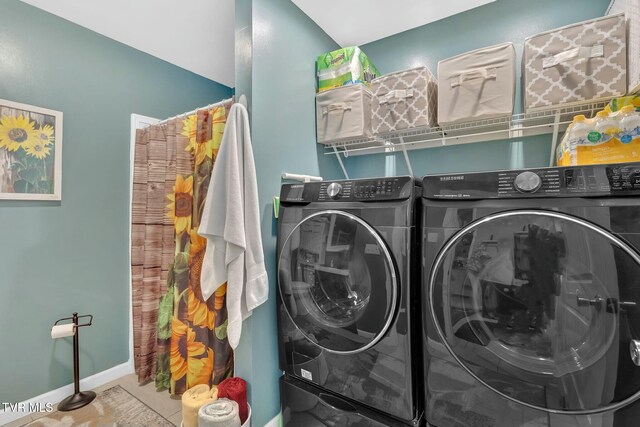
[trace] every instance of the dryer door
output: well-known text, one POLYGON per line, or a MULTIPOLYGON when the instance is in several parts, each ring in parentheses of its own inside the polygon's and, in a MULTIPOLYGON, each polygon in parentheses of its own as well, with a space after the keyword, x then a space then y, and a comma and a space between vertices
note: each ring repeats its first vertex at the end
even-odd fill
POLYGON ((450 238, 436 258, 430 277, 429 290, 431 314, 440 338, 451 354, 466 370, 485 386, 510 399, 531 407, 557 413, 587 414, 616 409, 638 399, 640 387, 640 312, 637 281, 640 276, 640 257, 623 240, 596 225, 572 216, 551 211, 533 210, 502 212, 485 217, 465 227, 450 238))
POLYGON ((279 274, 278 279, 280 295, 287 312, 295 326, 310 341, 329 352, 348 354, 368 349, 381 339, 389 328, 395 314, 398 298, 398 286, 393 259, 384 241, 376 231, 359 217, 340 211, 323 211, 307 217, 292 230, 281 249, 278 266, 279 274))

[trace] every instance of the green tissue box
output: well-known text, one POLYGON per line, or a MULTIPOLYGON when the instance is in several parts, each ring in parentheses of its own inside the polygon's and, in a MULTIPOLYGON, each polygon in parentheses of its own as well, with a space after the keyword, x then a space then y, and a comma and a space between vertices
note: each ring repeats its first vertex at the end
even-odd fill
POLYGON ((362 83, 369 86, 372 80, 380 75, 378 71, 366 55, 361 51, 359 47, 347 47, 320 55, 317 60, 318 92, 347 85, 362 83))

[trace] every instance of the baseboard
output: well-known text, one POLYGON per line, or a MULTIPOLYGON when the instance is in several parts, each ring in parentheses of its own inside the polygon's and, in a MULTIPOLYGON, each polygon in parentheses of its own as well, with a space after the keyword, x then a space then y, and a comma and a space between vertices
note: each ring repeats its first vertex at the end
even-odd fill
MULTIPOLYGON (((31 407, 42 407, 48 403, 57 403, 73 393, 73 383, 48 392, 20 403, 24 404, 24 410, 7 412, 9 411, 0 410, 0 426, 4 425, 28 415, 33 411, 28 410, 31 407)), ((89 390, 110 382, 129 374, 134 373, 131 362, 127 362, 104 371, 95 374, 89 377, 82 379, 80 383, 82 390, 89 390)))
POLYGON ((264 425, 264 427, 280 427, 281 423, 280 424, 281 415, 280 413, 277 415, 271 420, 264 425))

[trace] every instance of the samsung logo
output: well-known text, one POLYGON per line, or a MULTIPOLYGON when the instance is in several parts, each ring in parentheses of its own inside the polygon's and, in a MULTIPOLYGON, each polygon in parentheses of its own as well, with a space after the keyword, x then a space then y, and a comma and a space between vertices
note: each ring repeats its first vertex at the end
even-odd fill
POLYGON ((440 181, 455 181, 464 180, 464 175, 459 175, 457 176, 446 176, 440 177, 440 181))

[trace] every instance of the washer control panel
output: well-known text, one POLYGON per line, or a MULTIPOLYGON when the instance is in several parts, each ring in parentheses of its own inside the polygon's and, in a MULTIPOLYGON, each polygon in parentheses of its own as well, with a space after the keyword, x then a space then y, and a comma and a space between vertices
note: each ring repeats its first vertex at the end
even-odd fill
POLYGON ((403 182, 404 180, 397 178, 386 178, 382 179, 357 181, 355 184, 355 199, 383 199, 389 196, 395 197, 395 195, 401 194, 403 187, 406 182, 403 182))
POLYGON ((336 182, 329 184, 329 185, 326 190, 329 197, 334 198, 334 199, 339 197, 341 193, 343 188, 341 184, 339 183, 335 183, 336 182))
POLYGON ((318 201, 323 202, 342 201, 380 201, 404 199, 409 197, 416 182, 413 178, 406 176, 394 177, 368 179, 316 182, 300 184, 286 184, 282 186, 280 198, 281 202, 309 202, 318 201))
POLYGON ((611 192, 620 192, 636 190, 640 190, 640 164, 632 164, 626 165, 615 165, 607 168, 607 176, 610 186, 611 192))
POLYGON ((523 193, 533 193, 539 190, 542 185, 542 181, 541 176, 534 172, 526 171, 517 175, 514 181, 514 187, 519 191, 523 193))
POLYGON ((627 163, 625 164, 579 166, 574 167, 546 168, 523 170, 514 170, 474 173, 426 176, 423 181, 423 197, 438 199, 477 199, 500 198, 557 197, 592 197, 616 195, 640 195, 640 163, 627 163))
POLYGON ((497 196, 519 196, 538 193, 547 195, 551 195, 560 193, 561 183, 560 172, 556 169, 540 169, 536 170, 519 171, 519 170, 497 172, 498 187, 497 192, 497 196))

